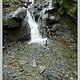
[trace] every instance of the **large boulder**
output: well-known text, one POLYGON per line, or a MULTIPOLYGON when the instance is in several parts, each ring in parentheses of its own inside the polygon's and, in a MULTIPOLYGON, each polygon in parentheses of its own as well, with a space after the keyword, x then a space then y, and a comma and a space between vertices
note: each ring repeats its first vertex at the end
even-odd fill
POLYGON ((27 12, 26 8, 22 7, 23 8, 18 8, 18 9, 10 13, 3 17, 3 25, 6 29, 7 28, 19 27, 20 22, 22 22, 25 17, 27 13, 27 12))
POLYGON ((4 39, 3 42, 4 40, 4 46, 7 46, 5 47, 10 46, 8 45, 16 42, 17 43, 18 42, 22 42, 30 40, 31 36, 30 38, 30 31, 31 33, 30 28, 27 21, 27 17, 25 17, 25 19, 20 23, 19 27, 9 28, 3 28, 3 32, 4 36, 3 35, 4 39))
POLYGON ((21 24, 21 32, 20 36, 23 38, 24 36, 24 40, 30 40, 31 38, 31 33, 30 35, 31 30, 27 20, 27 15, 21 24))

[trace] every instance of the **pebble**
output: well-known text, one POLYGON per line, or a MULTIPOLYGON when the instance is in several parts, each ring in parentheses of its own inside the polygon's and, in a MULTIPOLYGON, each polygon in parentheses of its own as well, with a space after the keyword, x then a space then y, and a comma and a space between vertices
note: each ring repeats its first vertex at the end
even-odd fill
POLYGON ((72 77, 70 77, 70 80, 74 80, 74 78, 72 77))
POLYGON ((7 65, 4 65, 4 67, 7 67, 7 65))
POLYGON ((32 74, 32 77, 36 76, 36 74, 32 74))
POLYGON ((46 70, 46 66, 39 66, 40 73, 42 73, 46 70))
POLYGON ((68 75, 65 75, 65 77, 68 77, 68 75))
POLYGON ((21 60, 19 60, 20 65, 24 65, 28 62, 24 60, 25 61, 21 60))
POLYGON ((32 66, 35 67, 37 66, 36 61, 34 58, 32 61, 32 66))

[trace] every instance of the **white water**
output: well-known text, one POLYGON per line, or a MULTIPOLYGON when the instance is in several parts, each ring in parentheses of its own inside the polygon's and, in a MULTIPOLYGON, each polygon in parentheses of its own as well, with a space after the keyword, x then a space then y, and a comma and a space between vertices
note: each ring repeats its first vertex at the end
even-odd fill
POLYGON ((27 11, 28 23, 29 23, 31 30, 31 41, 28 43, 36 43, 45 44, 47 39, 48 38, 42 38, 42 37, 39 32, 38 28, 39 26, 38 25, 32 17, 28 10, 27 11))
MULTIPOLYGON (((39 26, 38 25, 32 17, 29 11, 27 10, 28 23, 31 29, 31 41, 28 43, 39 43, 43 45, 46 44, 47 40, 47 38, 42 38, 42 37, 39 32, 38 28, 39 26)), ((50 3, 48 7, 43 9, 42 12, 44 15, 45 10, 52 9, 52 0, 49 0, 50 3)), ((32 4, 29 6, 28 7, 29 9, 32 5, 33 3, 34 5, 34 0, 30 0, 32 1, 32 4)))

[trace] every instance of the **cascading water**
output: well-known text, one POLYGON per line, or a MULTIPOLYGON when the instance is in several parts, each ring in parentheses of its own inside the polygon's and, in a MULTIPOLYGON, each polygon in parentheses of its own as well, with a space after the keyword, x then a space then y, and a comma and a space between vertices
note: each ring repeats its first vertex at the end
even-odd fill
MULTIPOLYGON (((47 42, 47 38, 42 38, 42 37, 39 32, 38 27, 39 27, 38 24, 37 24, 32 16, 33 16, 35 15, 31 15, 28 9, 27 12, 28 23, 31 29, 31 41, 28 43, 39 43, 43 45, 47 42)), ((48 7, 49 8, 45 8, 48 9, 52 8, 52 4, 51 6, 52 2, 51 2, 53 0, 49 0, 51 1, 49 2, 50 3, 48 7)), ((32 5, 34 2, 34 0, 32 0, 32 4, 29 6, 28 7, 28 8, 32 7, 32 5)), ((44 14, 44 9, 43 12, 44 14)))
POLYGON ((45 43, 47 39, 48 38, 42 38, 42 37, 39 32, 38 28, 39 26, 38 25, 32 17, 28 10, 27 11, 28 23, 29 23, 31 30, 31 41, 28 43, 38 43, 45 44, 45 43))

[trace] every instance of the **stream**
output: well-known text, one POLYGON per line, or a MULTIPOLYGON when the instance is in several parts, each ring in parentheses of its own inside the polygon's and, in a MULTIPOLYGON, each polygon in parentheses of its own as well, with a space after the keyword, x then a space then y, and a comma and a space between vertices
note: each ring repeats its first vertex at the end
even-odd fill
POLYGON ((43 39, 39 32, 37 22, 36 24, 35 20, 33 20, 28 10, 27 12, 28 22, 30 26, 31 30, 31 41, 28 43, 36 43, 45 44, 45 43, 47 39, 48 38, 45 38, 43 39))
MULTIPOLYGON (((27 13, 26 18, 28 21, 29 27, 30 25, 31 33, 30 31, 31 36, 31 40, 28 42, 29 41, 20 42, 20 41, 11 45, 11 46, 6 49, 3 50, 3 80, 77 80, 77 58, 76 43, 74 43, 66 42, 58 38, 52 37, 44 37, 44 39, 40 33, 39 28, 41 26, 37 24, 39 23, 35 21, 34 16, 30 11, 29 8, 34 5, 34 0, 32 0, 32 3, 27 10, 27 13)), ((43 9, 44 14, 46 10, 51 9, 52 9, 52 5, 51 1, 53 0, 50 0, 50 3, 48 7, 43 9)))

